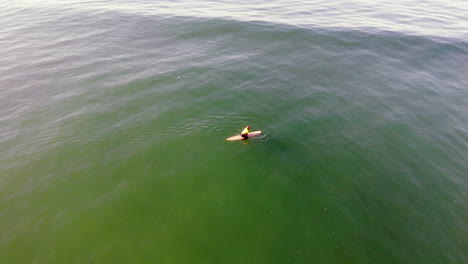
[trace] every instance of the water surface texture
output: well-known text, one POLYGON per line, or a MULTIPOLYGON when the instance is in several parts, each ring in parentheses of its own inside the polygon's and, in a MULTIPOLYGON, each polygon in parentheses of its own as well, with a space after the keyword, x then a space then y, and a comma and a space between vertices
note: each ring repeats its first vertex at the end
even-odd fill
POLYGON ((0 258, 2 263, 266 263, 427 263, 455 264, 468 263, 468 4, 463 1, 312 1, 129 1, 95 0, 39 1, 25 0, 0 2, 0 258), (264 133, 247 141, 228 142, 224 139, 240 132, 247 124, 264 133))

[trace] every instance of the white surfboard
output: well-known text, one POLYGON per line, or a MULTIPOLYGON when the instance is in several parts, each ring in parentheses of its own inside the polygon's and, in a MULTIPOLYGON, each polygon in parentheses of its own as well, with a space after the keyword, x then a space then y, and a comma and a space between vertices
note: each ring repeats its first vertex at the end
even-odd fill
MULTIPOLYGON (((230 137, 226 139, 228 141, 243 140, 243 138, 240 134, 238 135, 237 135, 230 137)), ((256 131, 248 133, 248 138, 254 137, 259 135, 263 132, 259 131, 256 131)))

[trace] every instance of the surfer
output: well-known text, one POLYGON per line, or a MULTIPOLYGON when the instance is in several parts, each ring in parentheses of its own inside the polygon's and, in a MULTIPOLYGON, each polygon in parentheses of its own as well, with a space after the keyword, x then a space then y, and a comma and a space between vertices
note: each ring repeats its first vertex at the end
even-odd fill
POLYGON ((242 131, 240 135, 242 136, 243 140, 249 139, 248 138, 248 134, 250 130, 250 126, 246 126, 248 127, 245 127, 243 131, 242 131))

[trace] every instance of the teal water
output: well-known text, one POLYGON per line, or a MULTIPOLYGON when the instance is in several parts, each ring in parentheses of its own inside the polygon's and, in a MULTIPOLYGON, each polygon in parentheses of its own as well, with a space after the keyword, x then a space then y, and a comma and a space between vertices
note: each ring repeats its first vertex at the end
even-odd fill
POLYGON ((442 263, 467 263, 468 213, 468 74, 468 6, 460 1, 405 1, 398 3, 347 2, 255 1, 228 2, 150 1, 25 1, 0 4, 0 88, 0 258, 2 263, 442 263), (240 132, 247 124, 264 133, 247 141, 228 142, 224 139, 240 132))

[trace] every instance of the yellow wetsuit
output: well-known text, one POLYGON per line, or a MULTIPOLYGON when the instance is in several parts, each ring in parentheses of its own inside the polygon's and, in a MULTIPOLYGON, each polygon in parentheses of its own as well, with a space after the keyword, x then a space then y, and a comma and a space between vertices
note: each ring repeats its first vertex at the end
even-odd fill
POLYGON ((248 139, 248 135, 249 131, 250 131, 248 127, 247 127, 242 131, 241 135, 244 140, 247 139, 248 139))

